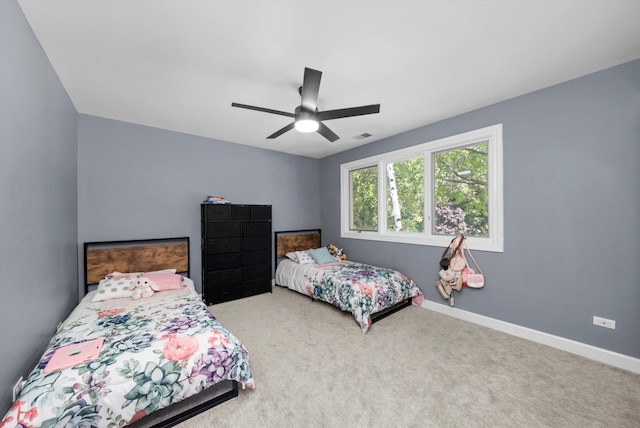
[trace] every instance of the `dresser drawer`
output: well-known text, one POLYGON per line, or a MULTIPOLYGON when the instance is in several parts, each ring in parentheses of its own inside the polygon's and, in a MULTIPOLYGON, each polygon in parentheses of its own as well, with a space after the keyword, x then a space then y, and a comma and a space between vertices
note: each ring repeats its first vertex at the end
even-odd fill
POLYGON ((251 207, 247 205, 231 205, 231 220, 251 220, 251 207))
POLYGON ((244 222, 242 225, 242 236, 255 236, 270 235, 271 231, 271 222, 259 221, 261 222, 244 222))
POLYGON ((272 218, 272 207, 267 205, 263 206, 252 206, 252 214, 251 219, 254 220, 271 220, 272 218))
POLYGON ((245 266, 269 263, 271 262, 271 250, 257 250, 255 251, 245 251, 242 256, 242 264, 245 266))
POLYGON ((223 253, 240 252, 242 249, 242 238, 219 238, 215 239, 205 239, 205 251, 210 254, 223 253))
POLYGON ((230 219, 231 207, 230 205, 220 204, 202 204, 203 212, 202 218, 206 221, 227 221, 230 219))
POLYGON ((250 281, 245 281, 243 284, 243 289, 242 291, 245 296, 249 296, 263 293, 267 292, 271 292, 271 278, 262 279, 250 281))
POLYGON ((208 287, 215 287, 227 285, 235 283, 242 283, 242 268, 235 268, 233 269, 228 269, 210 272, 205 274, 205 279, 208 287))
POLYGON ((241 267, 243 262, 243 254, 239 252, 237 253, 222 253, 218 254, 212 253, 206 254, 205 258, 205 262, 204 269, 206 272, 214 270, 220 270, 241 267))
POLYGON ((271 267, 271 263, 263 264, 249 266, 243 266, 243 281, 253 280, 260 279, 271 279, 272 270, 271 267))
POLYGON ((244 251, 249 251, 261 249, 271 249, 271 235, 264 235, 266 236, 246 237, 242 238, 242 247, 244 251))
POLYGON ((205 288, 206 303, 209 305, 211 304, 220 303, 241 298, 243 295, 243 287, 241 283, 231 283, 233 284, 228 284, 212 286, 207 285, 205 288))
POLYGON ((241 235, 242 227, 240 222, 205 222, 204 228, 205 234, 209 237, 215 236, 216 238, 240 236, 241 235))

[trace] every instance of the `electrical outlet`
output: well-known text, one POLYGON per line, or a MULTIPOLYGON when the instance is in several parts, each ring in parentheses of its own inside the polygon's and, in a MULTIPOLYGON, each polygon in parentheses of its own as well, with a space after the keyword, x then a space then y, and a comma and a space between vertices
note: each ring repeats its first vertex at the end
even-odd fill
POLYGON ((599 326, 611 329, 615 329, 615 320, 612 320, 600 317, 594 316, 593 319, 593 324, 599 326))
POLYGON ((23 383, 23 378, 21 375, 20 377, 16 384, 13 386, 12 391, 13 401, 15 402, 19 395, 22 389, 23 383))

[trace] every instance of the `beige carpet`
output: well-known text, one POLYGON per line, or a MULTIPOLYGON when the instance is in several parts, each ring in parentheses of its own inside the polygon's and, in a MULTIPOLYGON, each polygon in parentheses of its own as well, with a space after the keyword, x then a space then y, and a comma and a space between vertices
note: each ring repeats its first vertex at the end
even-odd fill
POLYGON ((250 353, 250 363, 256 382, 256 390, 241 390, 238 397, 182 423, 180 427, 560 427, 640 427, 640 376, 568 353, 413 306, 405 309, 373 325, 367 335, 363 335, 352 316, 328 305, 280 287, 274 287, 274 292, 213 306, 211 310, 222 323, 244 342, 250 353))

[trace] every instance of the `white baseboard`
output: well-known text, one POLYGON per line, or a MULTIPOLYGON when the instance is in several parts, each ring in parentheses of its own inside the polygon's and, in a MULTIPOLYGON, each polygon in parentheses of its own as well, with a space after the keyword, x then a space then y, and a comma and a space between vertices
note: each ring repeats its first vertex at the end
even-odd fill
POLYGON ((640 374, 640 359, 636 358, 572 340, 553 335, 517 325, 434 302, 424 299, 421 307, 427 309, 499 331, 565 351, 635 373, 640 374))

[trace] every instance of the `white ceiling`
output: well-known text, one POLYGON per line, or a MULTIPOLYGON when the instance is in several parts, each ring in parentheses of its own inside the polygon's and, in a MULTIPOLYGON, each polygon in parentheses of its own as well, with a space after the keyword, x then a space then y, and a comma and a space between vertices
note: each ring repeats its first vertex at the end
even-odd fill
POLYGON ((159 0, 17 0, 79 113, 107 118, 317 158, 342 151, 625 62, 640 58, 640 0, 437 0, 411 1, 317 0, 226 1, 159 0), (380 103, 380 114, 332 120, 324 123, 342 138, 331 144, 317 133, 303 134, 293 130, 272 141, 265 138, 292 121, 287 117, 230 107, 233 102, 292 112, 300 102, 298 91, 306 66, 323 72, 317 108, 326 110, 380 103), (363 133, 374 135, 362 140, 353 138, 363 133))

